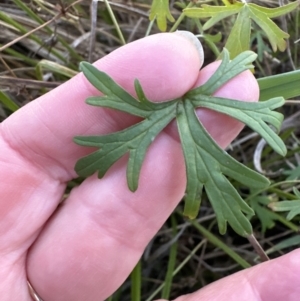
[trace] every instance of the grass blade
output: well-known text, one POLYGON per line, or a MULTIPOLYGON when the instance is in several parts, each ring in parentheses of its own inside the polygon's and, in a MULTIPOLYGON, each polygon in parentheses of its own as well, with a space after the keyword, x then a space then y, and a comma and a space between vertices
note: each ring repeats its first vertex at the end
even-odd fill
POLYGON ((5 92, 0 91, 0 103, 1 103, 7 108, 11 111, 14 112, 19 109, 19 106, 4 93, 5 92))
MULTIPOLYGON (((168 265, 167 271, 165 279, 165 285, 162 292, 161 298, 164 299, 169 299, 170 297, 171 288, 172 284, 173 276, 174 271, 176 262, 177 249, 178 245, 176 240, 172 245, 170 249, 170 251, 168 265)), ((177 233, 177 223, 174 214, 172 216, 171 214, 171 219, 172 227, 173 237, 175 237, 177 233)))
POLYGON ((139 261, 131 273, 131 301, 140 301, 141 299, 141 282, 142 284, 141 275, 141 261, 139 261))
MULTIPOLYGON (((205 242, 205 240, 202 240, 191 252, 181 263, 174 271, 173 273, 173 277, 178 274, 181 270, 194 255, 204 244, 205 242)), ((152 301, 159 292, 164 288, 165 284, 165 282, 164 282, 145 300, 148 301, 152 301)))
POLYGON ((266 77, 258 79, 258 83, 260 88, 260 101, 264 101, 270 98, 277 97, 281 96, 286 99, 289 99, 300 95, 300 84, 299 86, 300 78, 300 70, 295 70, 297 71, 287 72, 282 74, 271 76, 266 77))
POLYGON ((229 247, 224 243, 216 236, 209 231, 207 230, 195 220, 190 220, 189 222, 204 236, 213 244, 218 247, 222 250, 237 263, 242 267, 245 268, 251 267, 251 265, 246 261, 238 254, 229 247))

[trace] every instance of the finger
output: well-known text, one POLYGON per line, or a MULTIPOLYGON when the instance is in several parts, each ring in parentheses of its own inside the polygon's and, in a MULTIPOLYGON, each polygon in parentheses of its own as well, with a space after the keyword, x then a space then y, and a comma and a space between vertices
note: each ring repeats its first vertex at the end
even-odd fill
MULTIPOLYGON (((73 136, 86 133, 104 133, 116 130, 133 121, 129 118, 118 118, 117 115, 107 114, 107 111, 87 106, 84 102, 85 98, 97 93, 82 75, 78 75, 70 81, 21 109, 0 125, 0 188, 1 192, 0 205, 0 266, 5 266, 3 274, 9 273, 10 277, 5 278, 5 291, 14 292, 16 296, 23 296, 27 291, 21 290, 27 286, 24 267, 25 257, 27 250, 37 236, 43 225, 53 212, 62 198, 65 188, 65 181, 75 176, 73 169, 76 160, 86 152, 83 148, 76 146, 72 141, 73 136)), ((186 38, 176 35, 167 34, 150 37, 126 46, 96 63, 99 68, 109 73, 128 90, 132 92, 133 78, 140 78, 148 94, 155 100, 164 100, 182 95, 193 85, 197 77, 201 62, 196 49, 186 38)))
MULTIPOLYGON (((84 100, 89 96, 99 93, 89 84, 81 73, 68 82, 24 107, 2 123, 0 127, 0 146, 1 150, 0 167, 0 190, 5 192, 0 199, 0 227, 3 231, 0 237, 0 249, 17 248, 22 244, 22 251, 26 250, 35 238, 37 231, 54 211, 62 197, 65 187, 65 182, 75 176, 74 167, 76 160, 88 151, 74 144, 73 136, 86 133, 105 133, 117 130, 131 122, 132 118, 125 118, 119 114, 114 115, 107 110, 86 105, 84 100)), ((199 69, 202 63, 197 50, 189 40, 177 34, 158 34, 127 45, 98 61, 95 65, 100 69, 106 71, 128 90, 133 92, 133 81, 137 76, 141 81, 147 94, 156 101, 182 96, 196 81, 199 69)))
MULTIPOLYGON (((41 297, 47 300, 103 300, 113 293, 126 278, 140 257, 144 249, 150 240, 159 229, 183 196, 185 188, 185 169, 180 145, 177 140, 164 131, 157 138, 147 153, 141 172, 139 188, 134 194, 127 189, 126 176, 126 159, 122 160, 112 167, 101 181, 94 176, 88 179, 79 187, 73 190, 69 198, 60 209, 52 218, 31 250, 28 262, 28 274, 31 282, 41 297)), ((243 90, 236 89, 235 99, 252 98, 257 97, 257 85, 250 72, 245 75, 233 80, 223 88, 224 95, 234 87, 244 85, 239 81, 246 80, 252 85, 253 95, 245 95, 243 90)), ((212 75, 217 66, 200 71, 199 78, 212 75)), ((213 127, 224 127, 217 119, 213 121, 213 127)), ((224 141, 229 143, 228 136, 224 141)))
POLYGON ((279 258, 263 263, 215 282, 192 294, 181 296, 173 301, 217 301, 221 300, 234 301, 266 301, 264 300, 280 301, 284 300, 289 301, 298 301, 300 294, 299 278, 300 264, 300 250, 296 250, 279 258))

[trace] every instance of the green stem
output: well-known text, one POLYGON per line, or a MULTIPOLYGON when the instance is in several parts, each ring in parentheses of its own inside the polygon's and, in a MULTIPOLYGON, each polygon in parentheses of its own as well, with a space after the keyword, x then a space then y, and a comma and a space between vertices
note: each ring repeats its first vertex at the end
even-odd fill
MULTIPOLYGON (((167 301, 170 297, 171 288, 172 284, 174 270, 176 261, 177 249, 178 245, 176 240, 172 245, 170 249, 169 259, 168 263, 168 267, 165 279, 165 285, 163 289, 161 297, 163 299, 167 299, 167 301)), ((177 223, 174 214, 172 216, 171 214, 171 219, 172 227, 173 237, 175 237, 177 233, 177 223)))
POLYGON ((112 20, 117 32, 120 39, 123 45, 127 44, 126 43, 126 42, 120 28, 118 23, 116 19, 112 9, 108 1, 109 0, 104 0, 105 3, 110 16, 112 20))
POLYGON ((146 37, 149 35, 152 28, 154 24, 156 18, 155 18, 151 21, 150 21, 146 32, 145 34, 145 38, 146 37))
MULTIPOLYGON (((172 275, 174 277, 185 265, 194 255, 204 244, 206 240, 202 240, 191 252, 181 263, 174 271, 172 275)), ((165 284, 165 282, 164 282, 145 300, 148 301, 152 301, 159 292, 164 288, 165 284)))
POLYGON ((291 200, 297 200, 298 198, 298 197, 291 193, 286 192, 281 190, 277 188, 269 188, 268 190, 271 192, 276 194, 282 198, 288 199, 291 200))
POLYGON ((221 249, 229 256, 241 266, 245 268, 251 267, 252 266, 239 255, 230 248, 217 237, 207 230, 195 220, 190 220, 190 223, 204 236, 213 244, 221 249))
MULTIPOLYGON (((174 24, 170 30, 170 32, 175 32, 173 31, 177 30, 178 27, 182 21, 185 17, 184 13, 182 12, 181 14, 174 24)), ((193 6, 194 4, 195 3, 191 2, 185 7, 188 8, 189 8, 193 6)))
POLYGON ((249 202, 250 199, 256 196, 265 191, 267 191, 278 186, 285 184, 299 184, 300 182, 300 180, 292 180, 288 181, 283 181, 275 183, 266 188, 258 190, 250 195, 244 200, 247 202, 249 202))
POLYGON ((141 261, 139 261, 131 273, 131 301, 140 301, 141 299, 141 261))
POLYGON ((273 212, 271 211, 274 216, 275 220, 276 219, 288 228, 292 230, 293 231, 298 233, 299 231, 299 227, 293 223, 289 221, 285 218, 279 214, 275 212, 273 212))

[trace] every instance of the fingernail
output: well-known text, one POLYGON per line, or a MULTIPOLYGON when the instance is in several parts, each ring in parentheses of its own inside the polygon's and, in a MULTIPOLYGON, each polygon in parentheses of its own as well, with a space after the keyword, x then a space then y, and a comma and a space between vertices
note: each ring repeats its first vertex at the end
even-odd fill
POLYGON ((188 31, 184 31, 178 30, 177 31, 173 33, 181 36, 187 39, 194 45, 197 50, 200 59, 201 65, 202 66, 204 59, 204 54, 202 45, 198 38, 195 35, 188 31))

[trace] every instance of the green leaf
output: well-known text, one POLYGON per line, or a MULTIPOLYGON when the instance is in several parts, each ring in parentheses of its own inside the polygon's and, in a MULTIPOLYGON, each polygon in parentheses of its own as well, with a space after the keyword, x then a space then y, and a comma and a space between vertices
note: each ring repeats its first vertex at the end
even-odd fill
POLYGON ((93 66, 86 62, 80 62, 80 69, 92 85, 104 94, 104 96, 93 97, 87 98, 87 103, 91 105, 111 108, 121 110, 130 114, 142 117, 148 117, 151 111, 149 111, 148 107, 139 102, 120 86, 116 84, 114 80, 105 73, 100 71, 93 66))
POLYGON ((216 57, 220 57, 220 52, 216 44, 217 43, 221 41, 222 37, 222 36, 221 32, 216 33, 218 34, 213 35, 207 34, 203 34, 203 38, 208 46, 212 51, 215 55, 216 57))
POLYGON ((295 187, 293 187, 293 191, 296 196, 300 199, 300 191, 295 187))
POLYGON ((274 51, 276 51, 278 46, 280 51, 284 51, 286 48, 286 43, 285 39, 289 38, 289 34, 286 33, 279 28, 270 18, 275 18, 281 16, 290 12, 294 10, 299 5, 298 1, 294 2, 281 7, 271 9, 262 7, 252 3, 249 5, 251 8, 251 17, 261 28, 265 32, 269 39, 271 45, 274 51))
POLYGON ((300 243, 300 238, 299 234, 296 234, 296 235, 283 240, 284 241, 281 241, 277 244, 276 244, 270 248, 266 250, 266 254, 271 254, 277 251, 277 252, 287 248, 296 247, 294 246, 299 247, 300 243))
POLYGON ((230 60, 228 49, 224 48, 222 53, 220 57, 222 60, 220 65, 213 75, 205 84, 190 91, 185 96, 192 98, 196 95, 204 94, 206 95, 210 95, 217 90, 232 78, 244 71, 255 67, 251 63, 255 60, 257 56, 254 52, 250 51, 246 51, 240 54, 232 60, 230 60))
POLYGON ((267 8, 251 3, 244 3, 236 2, 231 5, 217 6, 202 5, 200 8, 190 8, 184 9, 184 14, 189 17, 196 18, 211 18, 203 25, 203 30, 207 30, 223 19, 233 15, 237 14, 236 20, 227 40, 225 47, 229 50, 232 59, 233 58, 240 53, 250 48, 251 19, 253 21, 265 32, 274 51, 278 49, 283 52, 286 48, 286 40, 290 35, 281 30, 271 19, 284 15, 294 10, 299 4, 298 0, 294 2, 284 6, 276 8, 267 8))
POLYGON ((264 42, 263 37, 264 39, 265 35, 262 30, 257 30, 252 34, 250 42, 250 48, 256 47, 257 50, 256 50, 258 57, 259 62, 263 62, 264 58, 264 52, 270 53, 271 51, 271 50, 268 45, 264 42))
POLYGON ((226 42, 225 47, 226 48, 230 51, 230 54, 231 58, 235 58, 236 56, 244 51, 248 50, 250 45, 251 20, 249 14, 249 10, 248 6, 244 6, 240 11, 235 22, 233 27, 230 32, 230 34, 226 42))
POLYGON ((43 70, 51 71, 52 72, 63 75, 69 78, 70 78, 76 75, 78 72, 71 69, 56 62, 55 62, 48 60, 44 59, 40 61, 39 62, 36 67, 40 67, 43 70))
POLYGON ((142 278, 142 263, 140 259, 139 261, 136 265, 131 273, 130 277, 131 279, 131 301, 139 301, 141 300, 141 296, 142 278))
POLYGON ((221 41, 222 37, 222 36, 221 32, 218 32, 218 33, 214 35, 208 34, 203 34, 203 37, 204 39, 213 43, 217 43, 221 41))
POLYGON ((253 3, 251 3, 251 6, 253 10, 257 10, 265 14, 270 18, 274 18, 279 17, 283 15, 291 12, 295 9, 296 9, 299 4, 299 3, 297 0, 286 5, 280 7, 274 8, 268 8, 257 5, 253 3))
POLYGON ((5 93, 0 90, 0 103, 1 103, 7 108, 11 111, 14 112, 18 110, 19 108, 19 106, 12 100, 8 97, 6 93, 5 93))
POLYGON ((250 205, 251 207, 254 211, 261 223, 262 228, 262 232, 265 233, 267 229, 272 229, 275 225, 276 217, 273 212, 266 208, 265 206, 270 203, 270 201, 268 197, 261 196, 257 196, 250 199, 250 205))
POLYGON ((219 228, 223 235, 226 231, 227 220, 234 230, 242 236, 246 236, 252 232, 251 224, 242 212, 252 215, 253 211, 241 198, 234 187, 224 176, 224 174, 248 186, 265 188, 270 183, 265 177, 251 170, 232 158, 223 150, 218 146, 206 131, 201 123, 196 116, 193 103, 186 99, 178 105, 178 110, 177 119, 179 132, 185 159, 187 173, 186 204, 184 214, 191 218, 195 218, 195 214, 199 209, 202 189, 204 188, 215 211, 217 216, 219 228))
POLYGON ((206 30, 210 28, 221 20, 228 17, 238 13, 244 5, 241 3, 236 3, 236 4, 229 6, 212 6, 204 4, 199 8, 188 8, 184 9, 184 13, 187 17, 196 18, 210 18, 210 20, 206 22, 202 30, 206 30))
POLYGON ((161 31, 166 31, 167 27, 167 20, 171 21, 169 22, 174 22, 175 20, 171 14, 169 8, 169 1, 167 0, 153 0, 150 12, 150 16, 149 17, 150 21, 154 20, 155 17, 157 20, 157 24, 158 26, 161 31))
POLYGON ((176 103, 174 103, 161 109, 159 105, 158 109, 153 111, 150 117, 141 122, 134 125, 122 131, 102 136, 97 136, 75 137, 74 140, 76 143, 81 145, 100 148, 101 149, 79 160, 75 167, 76 172, 81 176, 85 177, 89 176, 98 171, 98 177, 102 178, 110 167, 118 160, 127 153, 129 153, 129 158, 127 170, 127 179, 130 191, 135 191, 138 187, 138 182, 141 166, 145 156, 148 147, 155 138, 172 119, 174 119, 176 111, 176 103))
POLYGON ((294 187, 293 189, 294 193, 299 199, 290 201, 291 200, 286 200, 278 202, 273 202, 269 204, 269 206, 273 211, 278 212, 284 212, 288 211, 287 220, 292 220, 295 216, 300 214, 300 194, 299 190, 298 190, 294 187))
POLYGON ((271 203, 270 202, 269 206, 273 211, 278 212, 284 212, 289 211, 288 215, 287 216, 287 220, 289 220, 293 219, 296 215, 300 214, 300 200, 294 200, 292 201, 283 201, 271 203))
POLYGON ((257 25, 261 27, 261 28, 266 34, 269 40, 271 45, 274 52, 276 52, 278 47, 280 51, 284 51, 286 48, 286 43, 285 39, 289 38, 289 34, 288 34, 283 31, 269 18, 268 14, 267 14, 263 12, 254 4, 250 4, 251 9, 249 11, 249 15, 257 25))
POLYGON ((300 78, 300 69, 295 71, 287 72, 286 73, 270 76, 258 79, 258 83, 260 88, 260 101, 264 101, 270 98, 281 96, 287 99, 295 97, 300 95, 300 84, 299 86, 300 78))
POLYGON ((247 125, 262 136, 276 152, 285 157, 287 151, 285 145, 281 139, 266 123, 267 122, 275 127, 279 131, 284 116, 280 113, 272 111, 274 109, 282 106, 285 102, 283 98, 279 97, 268 100, 268 101, 259 103, 245 102, 211 96, 199 95, 198 97, 193 99, 193 104, 198 107, 205 107, 225 114, 231 116, 247 125))
MULTIPOLYGON (((285 181, 296 180, 300 178, 300 166, 297 166, 296 168, 289 170, 285 170, 282 172, 283 174, 288 176, 285 181)), ((300 195, 299 198, 300 200, 300 195)))
POLYGON ((252 232, 251 224, 245 215, 252 215, 253 211, 242 199, 227 177, 231 178, 246 186, 261 189, 269 185, 268 179, 244 166, 230 156, 216 144, 196 116, 195 111, 197 107, 204 107, 226 114, 243 122, 262 135, 279 154, 285 154, 285 146, 278 136, 267 124, 267 123, 279 130, 282 120, 282 114, 272 111, 283 104, 283 98, 276 98, 260 103, 248 103, 212 96, 214 92, 231 79, 240 73, 252 67, 252 63, 256 56, 253 52, 247 51, 240 54, 234 60, 230 61, 228 52, 225 48, 222 54, 223 61, 212 77, 202 86, 194 89, 177 99, 161 103, 153 103, 148 100, 138 80, 134 82, 137 98, 133 97, 104 73, 87 63, 82 63, 81 68, 88 80, 105 95, 87 98, 88 104, 114 109, 129 113, 143 118, 140 122, 118 132, 100 136, 75 137, 74 141, 80 145, 99 148, 96 151, 78 161, 75 167, 76 172, 81 176, 89 176, 98 171, 99 178, 103 177, 109 168, 128 152, 129 156, 127 168, 127 180, 129 189, 134 192, 138 187, 139 176, 147 149, 156 136, 175 118, 177 119, 178 127, 185 160, 187 175, 187 181, 185 203, 185 214, 192 218, 196 216, 200 207, 202 190, 205 191, 216 213, 220 232, 225 233, 228 222, 235 231, 241 235, 246 236, 252 232))

